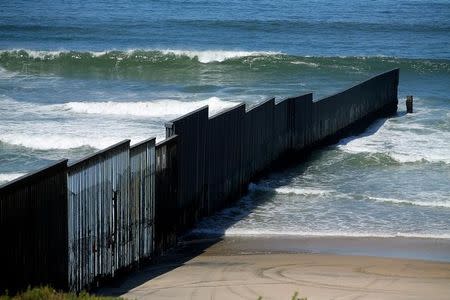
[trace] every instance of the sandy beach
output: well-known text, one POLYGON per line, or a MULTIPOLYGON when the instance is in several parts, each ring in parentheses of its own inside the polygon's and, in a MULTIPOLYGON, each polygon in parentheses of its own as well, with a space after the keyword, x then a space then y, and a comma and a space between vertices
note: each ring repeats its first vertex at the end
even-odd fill
POLYGON ((157 264, 146 267, 139 271, 128 276, 113 286, 99 290, 100 294, 121 296, 128 299, 257 299, 261 296, 265 299, 290 299, 296 291, 299 297, 310 299, 450 299, 450 262, 399 258, 397 254, 409 247, 416 256, 435 253, 449 253, 449 243, 445 240, 406 239, 342 238, 321 238, 297 239, 281 238, 227 238, 218 242, 207 240, 186 242, 160 260, 157 264), (360 253, 367 253, 374 255, 376 250, 379 256, 347 255, 326 254, 326 244, 329 250, 344 244, 350 245, 346 249, 352 253, 358 248, 360 253), (370 248, 374 252, 367 252, 370 248))

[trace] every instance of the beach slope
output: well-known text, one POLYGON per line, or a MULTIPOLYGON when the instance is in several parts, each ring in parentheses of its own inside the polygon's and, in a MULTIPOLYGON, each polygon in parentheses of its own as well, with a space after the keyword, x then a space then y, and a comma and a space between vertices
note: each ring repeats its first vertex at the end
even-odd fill
POLYGON ((219 243, 206 249, 199 255, 191 255, 194 258, 180 259, 179 254, 169 254, 164 260, 153 266, 148 267, 134 274, 115 286, 101 290, 101 294, 121 296, 130 299, 256 299, 261 296, 265 299, 290 299, 295 292, 299 292, 299 297, 310 299, 449 299, 450 291, 450 263, 408 259, 303 253, 276 253, 235 252, 231 251, 219 243))

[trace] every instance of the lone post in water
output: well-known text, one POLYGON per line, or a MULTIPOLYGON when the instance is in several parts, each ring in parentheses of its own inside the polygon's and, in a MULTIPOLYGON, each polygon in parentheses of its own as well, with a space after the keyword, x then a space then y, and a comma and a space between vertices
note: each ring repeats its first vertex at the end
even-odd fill
POLYGON ((406 103, 407 113, 413 113, 413 96, 411 95, 412 96, 407 96, 406 103))

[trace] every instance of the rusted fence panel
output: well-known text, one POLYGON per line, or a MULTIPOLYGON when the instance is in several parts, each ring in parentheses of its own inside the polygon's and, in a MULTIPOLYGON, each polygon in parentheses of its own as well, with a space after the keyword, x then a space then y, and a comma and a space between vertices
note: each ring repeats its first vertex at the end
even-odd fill
POLYGON ((131 234, 132 262, 138 262, 143 259, 149 258, 153 254, 154 232, 155 202, 155 137, 135 145, 130 148, 130 184, 129 197, 131 212, 131 226, 132 230, 131 234))
POLYGON ((68 266, 67 255, 67 160, 62 160, 50 166, 10 182, 0 187, 0 235, 1 239, 0 254, 0 291, 6 289, 12 292, 31 286, 49 284, 58 288, 67 288, 67 270, 68 266))
POLYGON ((69 289, 78 291, 94 283, 98 280, 107 277, 114 276, 116 271, 131 264, 132 260, 131 226, 131 208, 129 200, 129 139, 108 148, 89 157, 69 165, 68 172, 68 226, 69 256, 69 289))
POLYGON ((177 226, 179 222, 178 190, 177 186, 178 182, 178 178, 177 135, 173 135, 165 140, 158 143, 155 148, 156 158, 155 210, 155 253, 160 254, 176 244, 177 226))

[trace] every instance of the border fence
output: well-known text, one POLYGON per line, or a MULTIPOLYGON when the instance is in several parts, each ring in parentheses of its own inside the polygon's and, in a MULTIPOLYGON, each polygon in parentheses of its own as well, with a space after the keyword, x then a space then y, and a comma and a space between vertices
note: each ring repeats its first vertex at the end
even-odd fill
POLYGON ((310 94, 285 99, 276 103, 274 97, 247 110, 244 103, 209 117, 207 106, 166 123, 166 139, 156 144, 154 137, 130 147, 130 141, 126 140, 68 165, 65 159, 48 167, 0 186, 0 236, 2 243, 0 250, 0 289, 19 290, 29 285, 49 284, 57 288, 78 291, 89 288, 99 283, 162 253, 176 244, 177 236, 193 226, 201 217, 210 215, 233 202, 246 193, 248 184, 282 160, 301 159, 306 151, 344 136, 353 128, 363 128, 376 118, 397 112, 399 70, 395 69, 376 76, 349 89, 314 102, 310 94))
POLYGON ((62 160, 48 167, 14 180, 0 188, 0 236, 1 240, 0 253, 0 280, 1 288, 12 290, 19 289, 31 285, 49 284, 55 286, 64 287, 66 283, 67 272, 68 248, 67 239, 68 235, 67 228, 67 160, 62 160))

